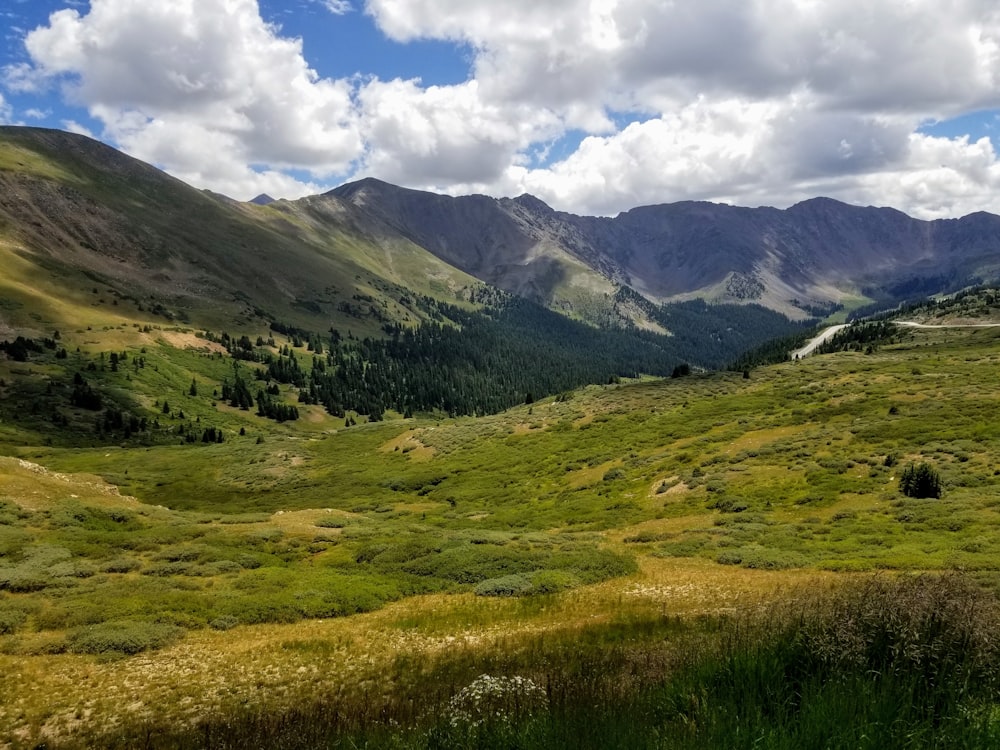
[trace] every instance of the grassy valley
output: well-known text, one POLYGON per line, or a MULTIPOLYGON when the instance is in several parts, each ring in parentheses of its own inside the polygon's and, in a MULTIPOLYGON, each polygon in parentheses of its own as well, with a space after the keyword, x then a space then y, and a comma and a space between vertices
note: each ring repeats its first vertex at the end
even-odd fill
MULTIPOLYGON (((620 382, 560 392, 485 417, 387 413, 381 422, 337 417, 318 405, 298 404, 299 419, 281 422, 224 403, 219 394, 235 363, 221 342, 193 329, 119 324, 100 330, 65 331, 22 361, 0 360, 3 413, 0 481, 0 670, 11 676, 0 690, 0 725, 12 746, 136 745, 143 736, 154 746, 328 746, 336 737, 374 746, 719 746, 750 730, 766 732, 766 747, 796 746, 807 733, 838 726, 836 747, 867 746, 844 720, 862 694, 873 726, 894 712, 895 689, 914 690, 911 661, 883 665, 894 680, 865 681, 866 661, 904 647, 948 655, 919 667, 972 675, 954 695, 944 672, 938 714, 914 697, 908 710, 917 745, 951 726, 956 746, 988 746, 996 734, 990 689, 997 662, 983 636, 995 619, 999 557, 996 395, 991 384, 1000 356, 1000 328, 891 328, 891 336, 843 351, 750 370, 620 382), (807 691, 809 701, 759 693, 772 670, 789 670, 806 652, 820 655, 789 689, 807 691), (908 465, 924 463, 941 475, 941 499, 903 496, 899 478, 908 465), (106 398, 100 412, 64 405, 77 371, 106 398), (850 665, 802 644, 840 643, 847 639, 863 650, 850 665), (147 422, 127 437, 118 423, 103 426, 109 404, 147 422), (858 632, 837 630, 830 611, 866 611, 858 632), (876 621, 889 600, 900 601, 898 634, 876 621), (851 689, 842 695, 821 687, 833 673, 851 689), (710 686, 734 674, 739 695, 710 686), (723 718, 747 700, 746 724, 723 718), (503 721, 477 715, 494 700, 503 721)), ((961 308, 928 307, 910 319, 994 321, 995 301, 990 292, 960 300, 961 308)), ((274 350, 290 346, 305 364, 313 354, 273 331, 274 350)), ((296 405, 294 386, 280 385, 276 399, 296 405)), ((241 360, 247 374, 265 365, 241 360)))
MULTIPOLYGON (((1000 359, 1000 292, 986 287, 900 309, 845 329, 810 357, 786 362, 819 320, 796 323, 757 305, 655 304, 622 286, 581 286, 566 315, 487 285, 386 229, 394 215, 363 217, 334 194, 258 207, 206 194, 87 140, 47 131, 0 129, 0 673, 0 747, 715 748, 996 747, 1000 661, 994 634, 1000 623, 1000 426, 994 378, 1000 359)), ((520 198, 516 239, 528 236, 531 201, 520 198)), ((808 312, 841 322, 847 311, 812 305, 808 312)), ((508 240, 483 237, 483 254, 508 240)))

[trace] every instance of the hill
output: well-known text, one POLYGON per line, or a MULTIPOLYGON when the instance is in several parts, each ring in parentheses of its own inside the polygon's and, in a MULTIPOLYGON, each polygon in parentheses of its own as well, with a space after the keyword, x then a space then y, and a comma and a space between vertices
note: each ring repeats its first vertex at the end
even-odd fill
MULTIPOLYGON (((825 265, 804 251, 811 230, 820 256, 828 232, 846 243, 852 231, 871 250, 900 239, 891 264, 917 256, 909 243, 955 243, 956 268, 986 273, 994 219, 985 215, 951 223, 917 223, 889 210, 851 209, 822 200, 780 212, 686 204, 610 220, 553 213, 530 196, 506 202, 402 193, 372 180, 300 201, 245 204, 192 189, 136 161, 77 135, 0 129, 0 743, 14 747, 735 747, 765 736, 777 747, 897 745, 902 726, 914 746, 996 747, 1000 539, 995 532, 1000 429, 993 418, 996 362, 1000 361, 1000 291, 988 286, 908 307, 850 327, 828 342, 827 353, 757 367, 787 340, 748 354, 734 371, 721 370, 737 353, 789 331, 805 334, 781 315, 745 299, 738 305, 710 305, 699 299, 661 305, 628 286, 595 239, 647 235, 647 260, 676 231, 690 237, 681 244, 704 251, 675 264, 707 279, 708 247, 733 249, 734 263, 783 222, 799 231, 800 277, 795 283, 868 256, 859 239, 825 265), (567 308, 567 315, 488 285, 452 264, 475 248, 472 270, 485 275, 501 253, 516 259, 495 280, 567 308), (728 229, 675 216, 738 216, 728 229), (525 226, 563 249, 524 244, 525 226), (610 283, 606 296, 580 294, 595 277, 610 283), (555 285, 531 281, 549 256, 555 285)), ((920 267, 897 292, 939 286, 920 267)))
MULTIPOLYGON (((416 747, 461 747, 475 729, 449 719, 480 676, 549 686, 552 696, 502 731, 542 732, 601 733, 602 741, 657 726, 671 737, 697 709, 699 737, 724 716, 739 717, 740 737, 757 713, 728 705, 716 719, 707 704, 660 702, 661 690, 714 690, 745 668, 769 675, 783 652, 796 676, 774 730, 834 732, 816 716, 834 711, 837 736, 882 725, 874 689, 897 711, 916 711, 907 725, 970 732, 965 692, 928 719, 912 691, 938 663, 904 660, 892 667, 907 700, 899 704, 892 682, 872 682, 875 662, 813 663, 795 648, 820 638, 871 639, 871 658, 888 653, 879 637, 916 638, 905 653, 962 654, 970 670, 993 669, 986 647, 996 603, 976 585, 995 586, 1000 550, 994 528, 998 426, 990 419, 1000 328, 890 328, 860 346, 756 370, 589 387, 485 417, 388 421, 333 429, 312 411, 296 422, 267 421, 216 401, 200 377, 196 395, 172 393, 160 420, 174 427, 225 419, 226 440, 77 447, 8 444, 0 466, 0 670, 15 677, 0 690, 0 724, 23 740, 67 747, 202 742, 309 746, 338 737, 416 747), (969 582, 874 583, 825 605, 822 593, 856 580, 859 571, 966 571, 969 582), (908 466, 924 464, 940 475, 941 498, 908 498, 900 483, 908 466), (867 606, 856 631, 826 630, 820 613, 867 606), (841 703, 823 690, 843 683, 867 708, 841 703), (716 664, 723 642, 748 650, 716 664), (661 708, 646 714, 644 695, 661 708), (763 609, 762 621, 740 619, 763 609)), ((201 350, 154 348, 155 332, 138 376, 130 356, 114 377, 172 379, 207 366, 232 371, 212 341, 201 350)), ((925 309, 918 321, 1000 322, 1000 295, 988 288, 925 309)), ((47 371, 57 355, 46 347, 36 360, 0 362, 7 385, 28 368, 47 371)), ((481 746, 509 746, 510 735, 474 735, 481 746)), ((749 673, 739 685, 744 701, 758 695, 749 673)), ((963 691, 982 683, 961 667, 963 691)))
POLYGON ((455 301, 456 291, 477 282, 406 242, 379 244, 334 224, 320 221, 304 206, 242 204, 194 189, 156 169, 90 139, 57 131, 7 127, 0 129, 0 244, 6 274, 0 280, 4 319, 10 327, 31 326, 42 333, 82 322, 179 320, 203 327, 263 332, 274 319, 320 332, 335 327, 375 333, 385 320, 421 320, 424 316, 410 298, 423 294, 455 301))

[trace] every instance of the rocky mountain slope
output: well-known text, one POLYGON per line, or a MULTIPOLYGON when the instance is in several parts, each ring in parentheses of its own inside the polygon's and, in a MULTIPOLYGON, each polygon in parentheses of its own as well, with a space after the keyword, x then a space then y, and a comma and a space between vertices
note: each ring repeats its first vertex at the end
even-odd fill
POLYGON ((997 278, 1000 267, 1000 217, 981 213, 954 220, 919 221, 891 208, 858 207, 819 197, 782 210, 690 202, 640 207, 611 218, 577 216, 555 211, 530 195, 506 200, 479 196, 454 198, 408 190, 369 179, 340 187, 329 194, 350 206, 374 232, 399 233, 453 265, 507 289, 536 296, 551 304, 572 306, 573 286, 600 289, 602 283, 627 285, 656 302, 699 297, 715 301, 754 301, 793 316, 857 296, 894 301, 915 294, 953 290, 971 282, 997 278))
POLYGON ((7 306, 55 307, 52 297, 85 297, 96 289, 135 306, 232 325, 276 319, 318 330, 334 325, 374 333, 387 323, 420 320, 424 314, 413 296, 427 295, 451 302, 469 299, 478 279, 598 325, 631 322, 652 330, 665 330, 635 291, 654 303, 699 298, 714 302, 757 303, 797 319, 857 298, 885 301, 950 290, 1000 276, 1000 217, 982 213, 953 220, 922 222, 890 208, 862 208, 819 197, 784 210, 686 202, 635 208, 614 218, 578 216, 556 211, 532 196, 497 199, 481 195, 453 197, 406 189, 369 178, 297 201, 257 199, 246 204, 198 190, 91 139, 58 131, 0 127, 0 251, 8 267, 30 267, 32 280, 7 278, 7 306))
POLYGON ((78 316, 81 306, 91 307, 102 300, 127 308, 219 327, 258 327, 274 320, 323 332, 332 324, 362 332, 379 330, 386 320, 405 321, 423 317, 413 295, 435 295, 455 302, 457 292, 479 282, 398 236, 379 241, 351 229, 333 212, 314 212, 310 202, 262 204, 242 203, 193 188, 155 168, 90 139, 60 131, 7 127, 0 129, 0 268, 0 317, 22 323, 32 317, 60 326, 78 316))

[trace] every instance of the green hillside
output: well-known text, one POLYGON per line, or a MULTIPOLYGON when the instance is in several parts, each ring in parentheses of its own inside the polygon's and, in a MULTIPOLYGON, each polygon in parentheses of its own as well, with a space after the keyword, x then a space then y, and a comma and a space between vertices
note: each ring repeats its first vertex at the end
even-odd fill
MULTIPOLYGON (((131 746, 153 728, 166 746, 329 746, 335 737, 401 747, 550 746, 552 742, 599 746, 712 747, 761 726, 793 747, 809 731, 839 731, 836 747, 863 746, 845 716, 879 724, 878 707, 912 685, 901 661, 897 688, 821 659, 800 676, 807 698, 764 716, 689 702, 715 680, 747 680, 745 695, 755 696, 750 670, 787 669, 776 662, 713 662, 730 648, 796 660, 802 638, 874 638, 882 624, 851 634, 828 631, 827 608, 863 607, 904 620, 908 648, 950 649, 945 637, 963 638, 962 688, 939 696, 942 714, 906 714, 914 728, 951 726, 956 746, 988 746, 997 733, 988 690, 1000 662, 979 640, 995 617, 1000 538, 996 532, 1000 460, 994 377, 1000 354, 1000 328, 892 328, 884 336, 838 352, 758 369, 589 386, 481 417, 421 416, 346 426, 319 406, 299 404, 299 419, 281 422, 229 405, 213 393, 234 371, 225 343, 178 330, 117 327, 100 331, 105 358, 82 347, 95 332, 63 333, 21 360, 1 359, 4 458, 0 464, 0 671, 17 676, 0 686, 0 727, 16 746, 131 746), (69 368, 112 400, 159 421, 160 433, 126 435, 117 423, 96 434, 92 410, 75 406, 53 431, 45 377, 69 368), (474 690, 491 690, 516 720, 502 724, 465 722, 474 690), (900 484, 906 471, 923 465, 940 480, 940 497, 908 497, 900 484), (909 579, 908 573, 962 571, 963 579, 909 579), (850 685, 847 693, 808 693, 822 684, 850 685), (866 695, 865 711, 841 700, 866 695), (26 383, 38 388, 35 415, 26 383), (730 713, 749 723, 723 726, 730 713)), ((927 325, 1000 321, 996 292, 989 290, 907 313, 927 325)), ((294 386, 285 384, 276 398, 291 406, 294 386)), ((275 351, 295 343, 276 333, 275 351)), ((262 363, 239 361, 247 374, 262 363)), ((293 356, 310 358, 304 341, 293 356)), ((924 699, 905 699, 919 713, 924 699)))
POLYGON ((0 256, 6 272, 0 280, 0 316, 9 326, 30 326, 40 331, 82 324, 103 325, 138 319, 154 324, 173 320, 210 328, 235 328, 264 331, 273 319, 319 331, 331 326, 369 333, 379 332, 384 321, 421 320, 421 313, 406 301, 420 293, 454 302, 461 290, 478 282, 412 245, 401 242, 387 248, 360 233, 315 221, 304 206, 281 201, 269 206, 243 204, 190 187, 160 171, 94 141, 58 131, 5 127, 0 129, 0 256))

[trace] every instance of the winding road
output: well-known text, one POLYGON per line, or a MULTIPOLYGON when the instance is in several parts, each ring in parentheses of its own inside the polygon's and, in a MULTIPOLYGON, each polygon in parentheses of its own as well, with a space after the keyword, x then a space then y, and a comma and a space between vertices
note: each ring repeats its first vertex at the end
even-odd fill
MULTIPOLYGON (((799 349, 791 351, 788 356, 793 360, 800 359, 812 354, 814 350, 845 328, 850 324, 838 324, 825 329, 799 349)), ((1000 323, 938 324, 926 324, 913 321, 895 321, 897 325, 913 328, 926 329, 971 328, 989 328, 1000 327, 1000 323)))
POLYGON ((789 353, 789 357, 793 360, 800 359, 809 355, 817 348, 831 338, 840 331, 848 327, 848 324, 838 324, 825 329, 812 339, 807 342, 802 348, 793 351, 789 353))

